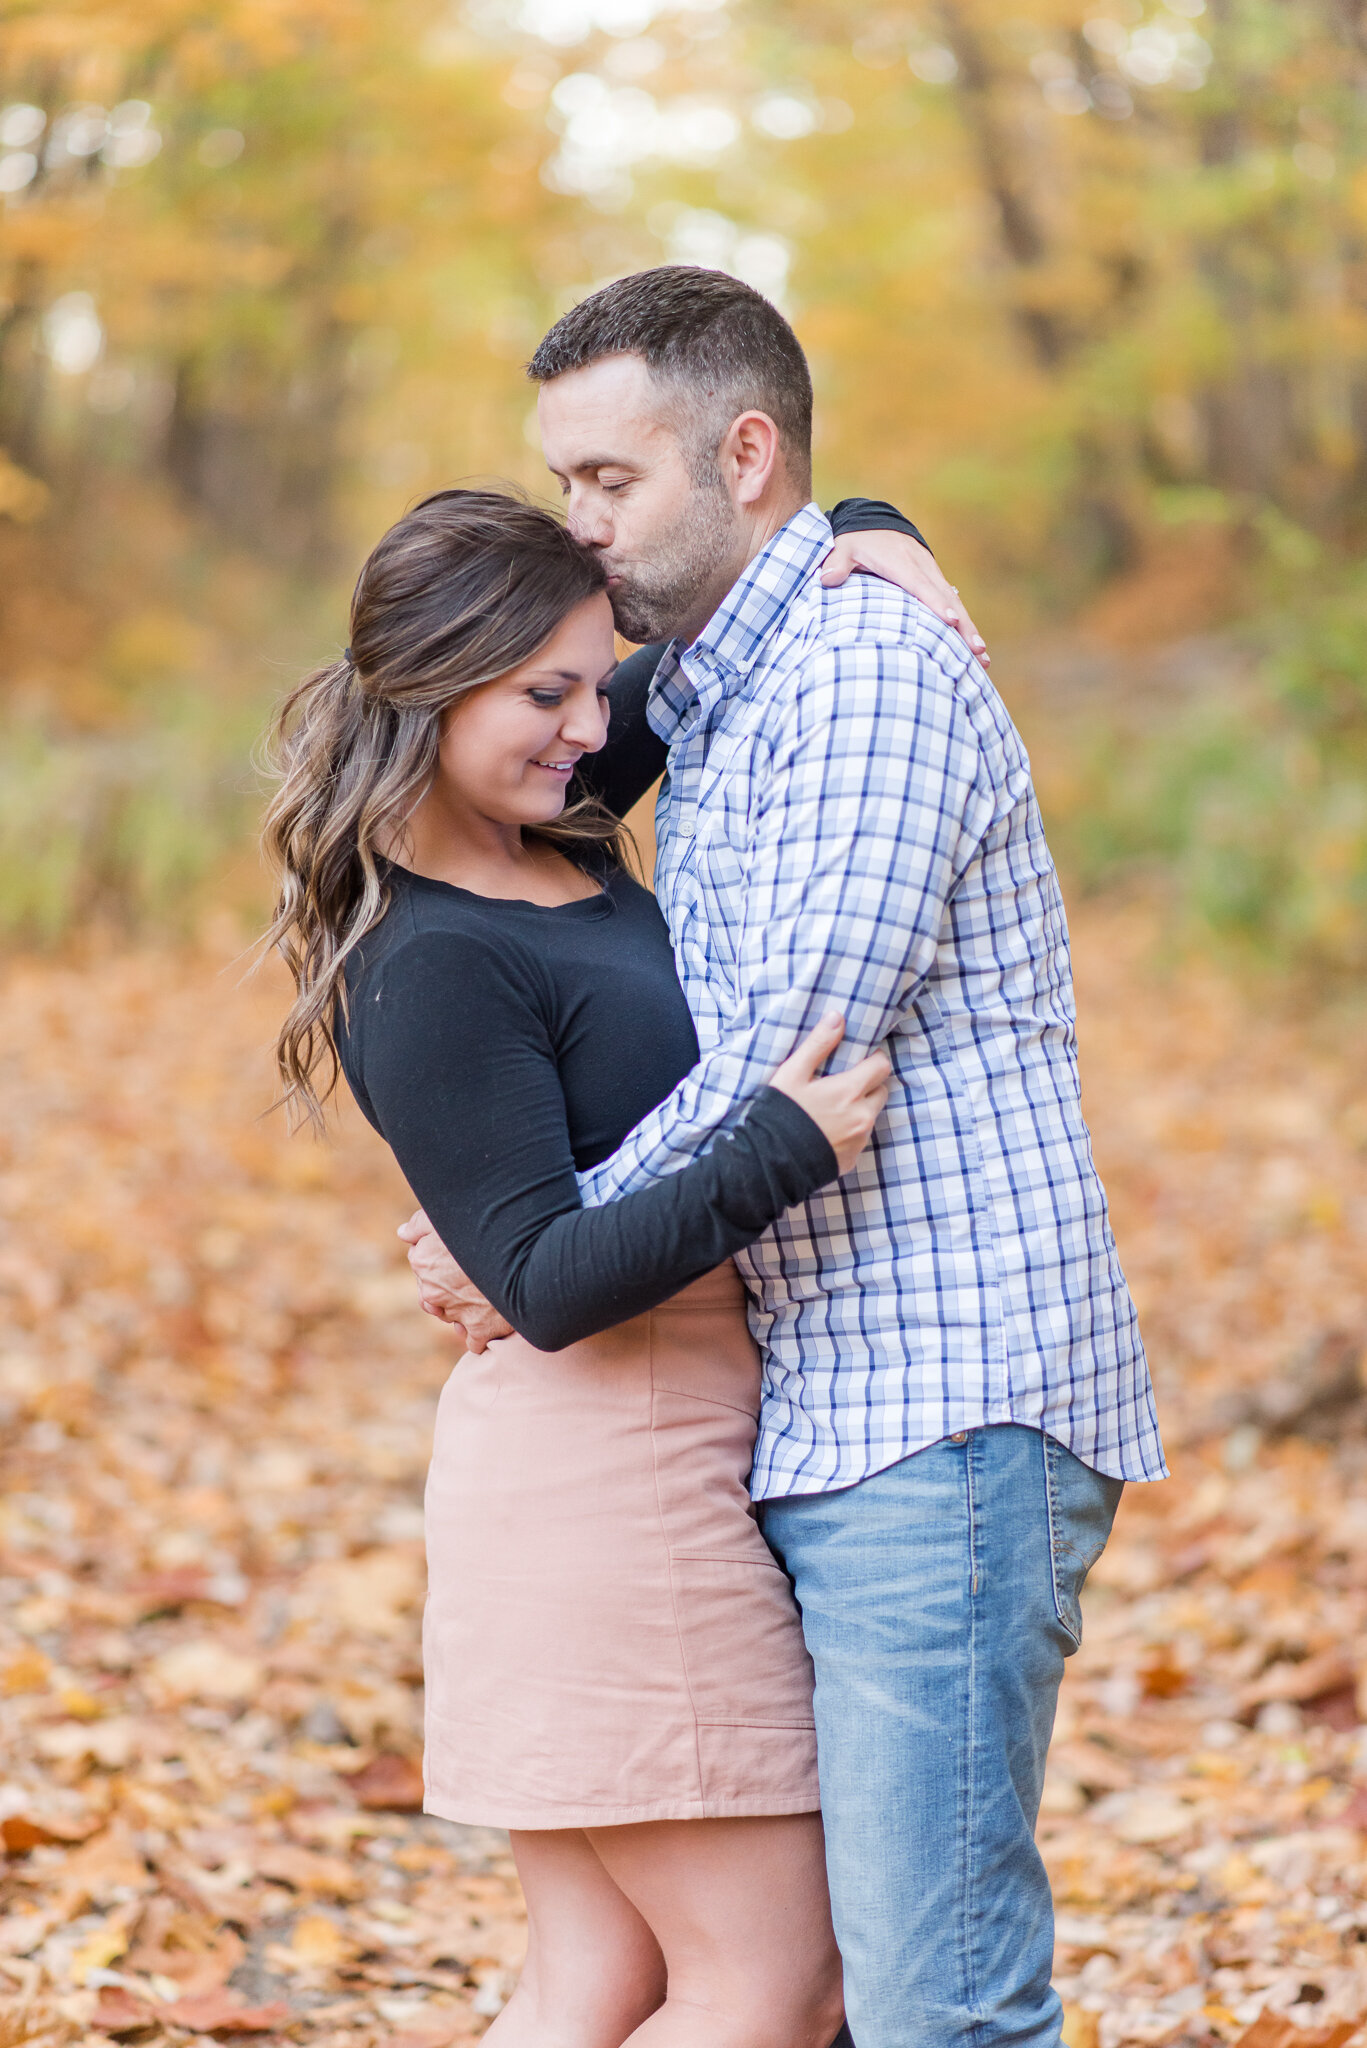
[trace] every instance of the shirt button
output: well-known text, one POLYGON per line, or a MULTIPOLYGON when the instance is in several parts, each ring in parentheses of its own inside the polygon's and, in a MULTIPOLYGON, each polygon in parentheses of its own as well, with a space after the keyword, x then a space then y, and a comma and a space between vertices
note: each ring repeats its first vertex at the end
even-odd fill
POLYGON ((950 1441, 956 1444, 962 1444, 966 1442, 968 1432, 964 1431, 951 1434, 950 1441))

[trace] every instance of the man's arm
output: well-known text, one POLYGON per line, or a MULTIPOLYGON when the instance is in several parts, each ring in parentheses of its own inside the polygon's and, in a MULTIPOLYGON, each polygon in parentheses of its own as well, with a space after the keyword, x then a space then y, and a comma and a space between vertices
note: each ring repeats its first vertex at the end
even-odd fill
POLYGON ((612 1157, 578 1179, 586 1204, 600 1204, 678 1169, 707 1149, 815 1018, 833 1008, 848 1019, 841 1064, 884 1041, 931 967, 950 895, 990 822, 995 798, 983 782, 977 742, 957 701, 944 651, 860 645, 823 652, 797 682, 774 732, 768 776, 741 860, 745 879, 731 1009, 720 1038, 658 1109, 640 1123, 612 1157))

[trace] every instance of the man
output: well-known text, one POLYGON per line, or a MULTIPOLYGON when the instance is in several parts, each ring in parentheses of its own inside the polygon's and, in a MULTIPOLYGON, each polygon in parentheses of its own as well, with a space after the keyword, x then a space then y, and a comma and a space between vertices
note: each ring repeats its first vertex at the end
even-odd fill
MULTIPOLYGON (((887 1112, 856 1170, 778 1224, 741 1259, 766 1367, 753 1488, 765 1533, 793 1580, 816 1673, 816 1716, 833 1911, 857 2048, 1056 2042, 1050 1889, 1032 1837, 1063 1660, 1077 1646, 1081 1584, 1106 1540, 1124 1480, 1164 1474, 1146 1366, 1079 1105, 1067 929, 1022 744, 982 668, 940 619, 890 584, 861 576, 829 589, 817 577, 832 536, 810 497, 811 383, 798 341, 772 305, 728 276, 674 266, 610 284, 558 321, 532 358, 544 447, 576 531, 602 552, 619 629, 633 641, 669 641, 648 691, 648 725, 668 747, 655 880, 701 1043, 700 1063, 608 1161, 581 1177, 586 1203, 605 1202, 678 1168, 713 1142, 810 1024, 832 1009, 848 1020, 842 1061, 883 1045, 895 1070, 887 1112)), ((438 1286, 440 1249, 425 1239, 413 1261, 438 1286)), ((448 1268, 450 1312, 470 1315, 448 1268)))

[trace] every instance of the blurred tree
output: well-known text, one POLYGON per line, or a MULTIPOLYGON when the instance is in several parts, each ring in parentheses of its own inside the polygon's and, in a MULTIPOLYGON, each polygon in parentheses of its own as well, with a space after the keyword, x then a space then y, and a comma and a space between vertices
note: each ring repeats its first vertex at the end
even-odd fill
MULTIPOLYGON (((338 637, 341 569, 418 492, 475 472, 545 485, 519 366, 554 313, 602 279, 669 258, 729 267, 788 304, 817 371, 819 494, 875 489, 911 505, 994 623, 1090 607, 1091 623, 1157 638, 1276 597, 1277 682, 1266 702, 1267 759, 1292 732, 1298 779, 1278 800, 1283 821, 1314 760, 1360 765, 1367 714, 1340 647, 1304 628, 1295 579, 1333 582, 1346 619, 1360 596, 1335 568, 1367 528, 1367 6, 1360 0, 730 0, 12 0, 0 17, 0 681, 31 722, 15 755, 74 854, 42 917, 55 928, 85 896, 149 895, 127 851, 145 771, 202 792, 216 785, 214 717, 227 763, 263 690, 262 645, 292 667, 273 621, 291 613, 311 646, 338 637), (48 761, 66 732, 108 726, 120 744, 48 761), (1115 603, 1098 611, 1097 588, 1127 570, 1115 603)), ((1312 924, 1358 929, 1367 832, 1338 825, 1312 924)), ((181 803, 188 867, 203 867, 248 807, 223 787, 181 803)), ((1194 794, 1168 835, 1205 831, 1194 794)))
MULTIPOLYGON (((851 13, 828 0, 755 0, 741 18, 751 62, 819 112, 838 93, 852 117, 841 134, 816 118, 806 139, 783 145, 784 183, 810 203, 793 276, 807 331, 833 371, 841 481, 870 447, 904 451, 897 486, 944 505, 964 551, 987 539, 1001 566, 1072 562, 1077 587, 1128 562, 1155 516, 1184 509, 1251 513, 1262 502, 1344 544, 1361 537, 1367 503, 1367 15, 1356 0, 948 0, 851 13)), ((780 197, 763 179, 753 193, 761 211, 780 197)))
POLYGON ((13 461, 71 497, 89 485, 91 465, 130 462, 159 469, 230 534, 314 569, 332 559, 337 485, 366 446, 362 413, 378 385, 429 362, 434 339, 461 357, 444 405, 477 416, 493 385, 509 382, 488 335, 501 296, 535 290, 525 230, 557 205, 536 180, 535 156, 519 167, 507 148, 525 122, 498 94, 500 63, 488 52, 440 34, 441 10, 403 0, 224 0, 124 5, 20 7, 0 28, 0 189, 8 196, 0 226, 0 436, 13 461))

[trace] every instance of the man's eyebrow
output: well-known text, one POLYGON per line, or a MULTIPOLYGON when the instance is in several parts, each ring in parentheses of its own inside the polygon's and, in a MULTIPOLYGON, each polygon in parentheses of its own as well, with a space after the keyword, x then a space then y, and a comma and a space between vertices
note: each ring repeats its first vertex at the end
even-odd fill
MULTIPOLYGON (((576 471, 589 470, 596 470, 607 467, 631 470, 637 466, 621 456, 606 454, 588 454, 577 459, 570 467, 576 471)), ((563 471, 557 471, 548 461, 548 466, 554 474, 563 474, 563 471)))

